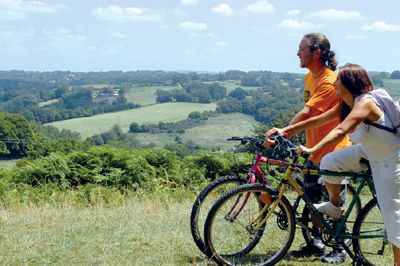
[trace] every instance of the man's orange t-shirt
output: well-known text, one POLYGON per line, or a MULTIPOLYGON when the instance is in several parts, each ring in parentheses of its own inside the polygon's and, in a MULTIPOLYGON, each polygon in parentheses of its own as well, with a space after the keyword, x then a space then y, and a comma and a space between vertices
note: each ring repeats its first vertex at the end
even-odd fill
MULTIPOLYGON (((325 112, 339 103, 339 98, 336 96, 334 83, 336 79, 336 73, 329 68, 325 68, 317 77, 313 77, 311 72, 307 73, 305 78, 304 99, 305 105, 310 107, 312 112, 313 110, 317 110, 321 112, 325 112)), ((306 147, 312 147, 322 140, 328 133, 340 123, 339 119, 317 128, 312 128, 306 129, 306 147)), ((319 163, 322 157, 328 153, 351 145, 351 142, 347 134, 342 140, 334 144, 328 146, 315 153, 310 156, 312 162, 319 163)))

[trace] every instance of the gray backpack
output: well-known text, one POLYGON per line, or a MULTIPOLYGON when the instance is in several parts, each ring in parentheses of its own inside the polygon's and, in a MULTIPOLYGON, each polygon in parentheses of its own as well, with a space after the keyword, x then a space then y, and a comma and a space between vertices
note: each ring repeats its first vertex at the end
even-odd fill
POLYGON ((393 127, 389 127, 378 124, 368 120, 363 122, 367 124, 390 132, 394 134, 400 138, 400 100, 396 102, 392 100, 392 97, 388 94, 386 90, 380 88, 367 93, 374 98, 381 109, 386 115, 392 126, 393 127))

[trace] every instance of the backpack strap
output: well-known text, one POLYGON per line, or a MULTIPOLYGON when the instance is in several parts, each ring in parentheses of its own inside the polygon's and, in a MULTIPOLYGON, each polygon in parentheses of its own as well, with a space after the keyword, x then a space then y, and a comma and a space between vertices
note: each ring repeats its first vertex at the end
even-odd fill
MULTIPOLYGON (((397 133, 397 129, 394 123, 390 117, 389 113, 390 113, 387 108, 384 101, 379 96, 374 94, 373 92, 370 92, 366 94, 373 99, 374 99, 377 104, 383 112, 385 115, 385 119, 388 119, 389 123, 390 122, 393 127, 389 127, 367 120, 364 121, 365 124, 370 125, 383 130, 387 131, 396 135, 397 133)), ((380 90, 387 94, 391 101, 393 101, 392 100, 389 94, 385 91, 381 89, 377 89, 376 91, 380 90)))
POLYGON ((396 134, 397 130, 394 128, 392 128, 376 123, 369 120, 365 120, 362 122, 368 125, 370 125, 383 130, 390 132, 394 134, 396 134))

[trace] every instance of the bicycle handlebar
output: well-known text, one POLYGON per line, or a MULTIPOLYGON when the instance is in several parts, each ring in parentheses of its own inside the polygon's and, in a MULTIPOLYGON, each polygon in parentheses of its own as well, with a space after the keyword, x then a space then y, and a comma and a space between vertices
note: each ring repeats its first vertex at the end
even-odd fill
MULTIPOLYGON (((284 136, 281 135, 277 133, 269 137, 270 139, 275 141, 275 144, 273 148, 273 152, 280 152, 284 151, 285 152, 289 152, 289 156, 292 157, 296 157, 297 155, 295 151, 297 148, 297 146, 284 136)), ((258 148, 265 150, 264 146, 263 148, 264 138, 247 136, 242 137, 236 136, 234 136, 226 140, 231 141, 241 141, 241 144, 244 145, 249 144, 247 143, 253 144, 258 148)), ((305 154, 303 157, 306 156, 305 154)))

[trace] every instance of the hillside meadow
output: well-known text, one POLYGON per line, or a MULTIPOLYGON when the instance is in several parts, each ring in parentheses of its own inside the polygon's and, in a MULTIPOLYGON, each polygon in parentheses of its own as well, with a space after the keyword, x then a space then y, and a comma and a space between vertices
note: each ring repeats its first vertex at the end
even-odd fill
POLYGON ((133 102, 131 103, 139 104, 143 106, 152 104, 156 104, 156 94, 155 96, 156 91, 160 89, 163 90, 170 90, 177 89, 180 87, 176 86, 131 86, 128 90, 125 96, 128 102, 133 102))
MULTIPOLYGON (((155 195, 145 198, 132 197, 121 204, 113 205, 104 205, 100 202, 92 206, 82 206, 71 204, 67 200, 54 204, 14 206, 10 209, 0 208, 0 265, 183 265, 196 265, 203 266, 215 264, 207 259, 197 248, 192 239, 189 226, 189 218, 194 195, 184 193, 177 196, 170 196, 162 194, 155 195)), ((318 258, 304 259, 293 259, 288 257, 276 265, 311 266, 318 266, 322 264, 318 258)), ((298 249, 303 243, 301 231, 296 230, 295 240, 289 252, 298 249)), ((381 265, 390 265, 391 258, 385 257, 381 265)), ((351 265, 348 257, 346 263, 340 265, 351 265)))
MULTIPOLYGON (((183 142, 191 141, 203 147, 219 147, 225 151, 230 150, 236 143, 230 142, 226 139, 232 136, 236 136, 253 135, 255 126, 261 125, 261 123, 257 122, 253 117, 239 113, 231 113, 229 114, 219 114, 214 117, 210 117, 205 123, 186 130, 181 136, 183 142)), ((152 143, 161 146, 171 143, 175 143, 175 134, 162 133, 160 134, 138 133, 134 136, 141 144, 148 144, 152 143)))
POLYGON ((174 102, 176 103, 166 103, 148 106, 136 109, 127 110, 119 112, 109 113, 89 117, 66 120, 50 123, 47 125, 52 125, 61 130, 66 129, 79 132, 83 138, 89 137, 93 135, 108 131, 116 124, 120 126, 123 131, 127 132, 131 123, 136 122, 140 124, 146 123, 147 124, 162 122, 174 122, 186 119, 189 114, 194 111, 204 112, 205 111, 213 111, 216 107, 215 103, 206 104, 174 102))
POLYGON ((393 98, 394 99, 399 100, 400 98, 400 80, 396 79, 383 79, 384 87, 389 93, 393 98))

